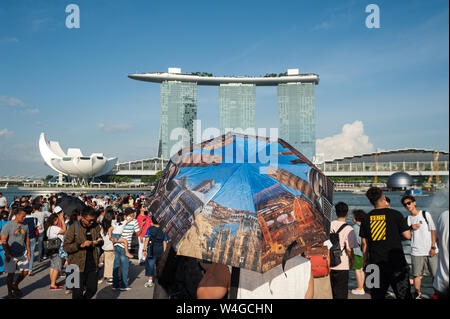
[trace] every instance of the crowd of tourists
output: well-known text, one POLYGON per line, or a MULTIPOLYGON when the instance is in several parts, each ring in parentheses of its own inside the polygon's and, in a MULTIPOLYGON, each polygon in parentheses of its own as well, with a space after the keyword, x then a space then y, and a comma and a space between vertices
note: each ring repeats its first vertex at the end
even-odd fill
POLYGON ((145 195, 130 195, 108 194, 102 197, 82 195, 76 196, 86 205, 67 214, 57 203, 58 195, 16 198, 9 204, 0 193, 0 227, 1 233, 0 258, 0 273, 7 272, 8 298, 16 298, 21 296, 20 284, 26 276, 33 276, 35 264, 50 258, 49 275, 50 280, 49 291, 63 290, 74 299, 89 299, 96 295, 98 284, 104 281, 112 286, 113 290, 125 292, 131 289, 128 282, 130 259, 136 257, 138 266, 145 266, 146 288, 154 287, 153 298, 187 299, 258 298, 348 299, 350 271, 354 271, 357 287, 349 292, 355 295, 364 295, 369 293, 372 299, 383 299, 389 296, 389 286, 397 299, 424 299, 421 287, 423 276, 432 276, 435 299, 448 298, 449 279, 448 260, 448 211, 443 212, 435 222, 431 214, 417 207, 414 196, 403 195, 401 202, 408 214, 406 218, 398 211, 390 208, 390 199, 384 195, 380 188, 371 187, 365 195, 374 208, 368 212, 359 209, 351 211, 346 203, 338 202, 334 208, 335 219, 331 222, 329 240, 295 257, 289 259, 265 273, 260 273, 178 255, 152 214, 152 206, 148 207, 145 195), (61 274, 65 274, 72 265, 78 267, 80 284, 73 287, 59 285, 57 281, 61 274), (402 243, 405 239, 411 242, 411 267, 407 263, 402 243), (131 254, 134 242, 137 251, 136 255, 131 254))
POLYGON ((34 199, 30 196, 16 197, 13 202, 8 204, 5 200, 0 200, 0 226, 1 233, 0 258, 0 274, 7 273, 8 298, 16 298, 22 295, 19 285, 26 276, 34 276, 35 265, 49 258, 50 291, 63 290, 65 286, 56 282, 61 275, 67 276, 70 269, 69 265, 76 265, 80 274, 78 286, 72 289, 66 284, 65 293, 72 294, 73 299, 91 298, 96 294, 98 284, 104 281, 112 285, 112 289, 118 291, 127 291, 131 289, 128 284, 130 259, 135 257, 130 253, 132 245, 136 241, 137 258, 140 266, 145 266, 145 273, 148 279, 144 287, 153 287, 155 261, 164 249, 167 240, 153 216, 146 209, 144 195, 118 194, 108 194, 102 197, 82 195, 77 197, 85 205, 74 209, 68 214, 58 203, 58 195, 39 196, 34 199), (104 269, 99 279, 100 268, 104 269), (19 270, 19 275, 15 278, 15 272, 19 270))

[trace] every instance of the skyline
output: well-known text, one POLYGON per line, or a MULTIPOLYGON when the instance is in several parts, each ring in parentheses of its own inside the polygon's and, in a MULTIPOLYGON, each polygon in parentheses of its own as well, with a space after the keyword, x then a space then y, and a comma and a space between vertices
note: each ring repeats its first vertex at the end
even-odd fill
MULTIPOLYGON (((320 75, 320 83, 315 87, 317 154, 323 149, 334 154, 345 152, 355 155, 382 149, 420 148, 449 151, 448 98, 448 1, 400 1, 349 1, 337 3, 326 1, 312 4, 307 1, 275 3, 269 1, 172 3, 137 1, 126 3, 111 1, 72 1, 80 7, 80 29, 66 29, 65 24, 67 3, 20 1, 5 0, 0 5, 0 157, 0 175, 53 175, 53 171, 45 166, 38 149, 39 134, 45 131, 51 140, 60 140, 63 150, 75 144, 88 153, 99 151, 122 162, 156 156, 160 114, 160 85, 134 81, 127 77, 130 73, 165 71, 169 67, 178 67, 187 72, 209 72, 219 76, 262 76, 267 73, 281 73, 290 68, 299 68, 301 73, 314 73, 320 75), (368 14, 364 9, 370 2, 380 6, 381 29, 367 29, 364 22, 368 14)), ((256 127, 278 127, 277 93, 274 88, 257 88, 256 93, 256 127)), ((219 127, 219 96, 217 88, 201 87, 198 91, 198 119, 202 120, 202 128, 219 127)))

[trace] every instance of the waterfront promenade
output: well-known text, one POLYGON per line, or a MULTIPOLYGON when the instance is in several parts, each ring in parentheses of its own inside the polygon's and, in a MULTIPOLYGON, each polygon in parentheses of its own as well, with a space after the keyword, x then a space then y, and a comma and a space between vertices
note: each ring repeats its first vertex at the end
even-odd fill
MULTIPOLYGON (((132 260, 129 269, 129 285, 132 289, 124 292, 120 291, 112 291, 112 285, 105 281, 99 283, 97 293, 93 299, 153 299, 153 288, 149 288, 143 287, 147 280, 145 276, 145 266, 139 266, 137 260, 132 260)), ((28 276, 21 282, 19 286, 22 291, 23 295, 20 299, 72 299, 72 294, 65 294, 65 290, 50 291, 49 287, 50 283, 49 272, 50 260, 48 259, 40 263, 35 262, 34 276, 28 276)), ((3 273, 0 277, 0 299, 7 296, 6 273, 3 273)), ((64 284, 65 278, 63 275, 56 281, 60 284, 64 284)), ((100 269, 100 275, 103 275, 103 269, 100 269)))
MULTIPOLYGON (((145 270, 145 266, 139 266, 137 260, 133 259, 130 263, 129 272, 129 285, 132 289, 124 292, 120 291, 112 291, 112 285, 104 281, 99 283, 97 293, 93 299, 153 299, 153 288, 149 288, 143 287, 147 280, 144 274, 145 270)), ((56 291, 50 291, 49 287, 50 283, 49 274, 49 270, 50 260, 48 259, 40 263, 35 262, 34 277, 27 276, 19 285, 24 295, 19 299, 57 299, 68 300, 72 299, 72 294, 66 294, 64 289, 56 291)), ((7 297, 6 272, 0 275, 0 299, 7 297)), ((348 299, 370 299, 370 295, 366 293, 365 295, 359 296, 354 295, 349 292, 348 299)), ((65 276, 60 276, 57 282, 64 285, 65 276)), ((103 273, 103 269, 100 269, 99 278, 103 273)))

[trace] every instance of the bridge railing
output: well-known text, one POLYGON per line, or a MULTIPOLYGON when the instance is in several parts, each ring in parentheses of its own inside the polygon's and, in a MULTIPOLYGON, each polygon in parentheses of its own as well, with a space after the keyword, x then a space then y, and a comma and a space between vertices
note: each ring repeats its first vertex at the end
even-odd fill
MULTIPOLYGON (((330 163, 323 163, 315 165, 322 171, 325 172, 361 172, 368 171, 366 172, 375 171, 433 171, 433 161, 426 161, 424 162, 388 162, 378 163, 376 166, 375 163, 352 163, 354 162, 344 164, 336 163, 328 164, 330 163)), ((438 163, 438 171, 448 171, 448 161, 442 161, 438 163)))
POLYGON ((160 171, 164 169, 167 164, 168 160, 156 159, 148 159, 150 160, 145 160, 135 161, 123 163, 119 163, 114 166, 113 171, 116 172, 121 170, 132 171, 142 171, 146 170, 155 171, 160 171))

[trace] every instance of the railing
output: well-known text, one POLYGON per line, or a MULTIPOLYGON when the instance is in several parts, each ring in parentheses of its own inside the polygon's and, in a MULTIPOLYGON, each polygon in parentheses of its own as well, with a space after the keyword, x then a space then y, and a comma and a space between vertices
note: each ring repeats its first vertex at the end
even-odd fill
POLYGON ((115 165, 112 171, 115 172, 122 171, 120 170, 127 171, 160 171, 164 170, 165 166, 166 166, 168 161, 167 160, 157 159, 151 159, 147 160, 133 161, 125 163, 120 163, 115 165))
MULTIPOLYGON (((375 164, 376 163, 344 163, 346 164, 334 163, 330 164, 326 163, 317 164, 317 166, 321 171, 326 172, 371 172, 376 171, 380 172, 411 171, 433 171, 433 161, 427 161, 425 162, 387 162, 375 164)), ((437 171, 448 171, 448 161, 443 161, 438 163, 437 171)))

